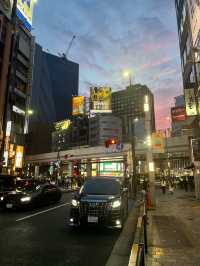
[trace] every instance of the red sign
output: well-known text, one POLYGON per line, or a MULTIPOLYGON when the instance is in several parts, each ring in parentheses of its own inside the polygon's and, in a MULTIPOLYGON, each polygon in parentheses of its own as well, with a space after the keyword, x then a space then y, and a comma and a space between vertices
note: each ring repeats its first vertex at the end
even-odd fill
POLYGON ((185 121, 186 119, 186 112, 185 107, 174 107, 172 108, 171 109, 171 113, 172 121, 174 122, 185 121))

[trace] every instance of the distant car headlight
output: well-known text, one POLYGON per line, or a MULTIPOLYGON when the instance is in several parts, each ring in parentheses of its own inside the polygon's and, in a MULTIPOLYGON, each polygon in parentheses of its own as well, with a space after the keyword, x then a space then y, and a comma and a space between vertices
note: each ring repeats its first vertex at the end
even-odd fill
POLYGON ((117 200, 112 203, 112 208, 119 208, 121 205, 121 201, 119 200, 117 200))
POLYGON ((23 202, 29 202, 31 199, 31 197, 29 196, 25 197, 24 197, 20 199, 22 203, 23 202))
POLYGON ((0 196, 0 200, 3 201, 4 199, 3 195, 1 198, 0 196))
POLYGON ((73 198, 71 202, 72 206, 77 207, 79 206, 79 201, 78 201, 74 199, 73 198))

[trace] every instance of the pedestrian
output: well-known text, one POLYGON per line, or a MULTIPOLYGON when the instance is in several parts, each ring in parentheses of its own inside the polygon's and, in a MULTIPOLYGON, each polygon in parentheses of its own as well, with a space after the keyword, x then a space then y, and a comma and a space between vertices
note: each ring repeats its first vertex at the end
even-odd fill
POLYGON ((185 177, 183 182, 186 193, 188 190, 188 177, 187 176, 185 177))
POLYGON ((162 193, 165 194, 166 192, 166 186, 167 184, 165 179, 162 179, 161 181, 161 185, 162 193))

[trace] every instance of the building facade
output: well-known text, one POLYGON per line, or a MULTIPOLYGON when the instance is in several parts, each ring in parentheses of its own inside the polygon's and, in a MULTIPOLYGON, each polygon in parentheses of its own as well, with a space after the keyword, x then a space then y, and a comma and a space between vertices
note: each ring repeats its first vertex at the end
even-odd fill
POLYGON ((155 124, 154 101, 154 97, 152 93, 148 87, 144 85, 137 84, 129 86, 124 90, 118 91, 112 93, 112 111, 114 115, 122 119, 122 138, 124 142, 129 142, 133 135, 137 136, 136 137, 144 139, 146 135, 145 122, 145 117, 144 106, 145 96, 148 96, 149 100, 149 107, 150 105, 149 111, 151 115, 151 128, 152 132, 155 131, 155 124))
POLYGON ((0 150, 1 148, 3 137, 3 130, 4 118, 6 102, 6 96, 8 83, 8 79, 7 79, 9 72, 10 55, 11 49, 12 30, 12 26, 9 20, 0 9, 0 150))
POLYGON ((32 85, 32 69, 33 57, 34 39, 29 31, 25 27, 21 20, 16 15, 15 4, 10 14, 7 13, 1 23, 1 33, 2 41, 4 38, 4 49, 1 50, 4 64, 1 65, 1 86, 2 90, 1 107, 1 121, 3 115, 3 129, 4 135, 1 148, 1 158, 3 153, 4 163, 4 171, 9 173, 21 171, 23 164, 23 159, 25 144, 25 135, 28 129, 28 112, 30 101, 30 97, 32 85), (5 23, 6 18, 9 20, 5 23), (8 61, 9 63, 9 70, 8 67, 8 61))
POLYGON ((89 120, 89 142, 91 146, 105 145, 105 141, 109 140, 110 139, 115 139, 119 141, 123 140, 122 139, 122 122, 120 118, 115 116, 111 114, 97 114, 97 115, 89 120))
POLYGON ((27 154, 36 154, 44 152, 50 152, 52 144, 51 139, 52 132, 54 131, 52 124, 58 121, 71 118, 72 112, 72 95, 78 95, 79 73, 79 66, 78 64, 57 56, 48 53, 43 51, 42 47, 36 44, 35 49, 33 76, 33 88, 31 98, 31 107, 33 111, 33 115, 30 117, 29 130, 29 134, 27 138, 27 154))
MULTIPOLYGON (((195 116, 199 117, 200 111, 200 64, 200 10, 200 5, 199 0, 175 0, 179 40, 181 61, 183 81, 184 92, 186 101, 186 111, 188 116, 195 116)), ((200 129, 198 127, 197 131, 200 129)))

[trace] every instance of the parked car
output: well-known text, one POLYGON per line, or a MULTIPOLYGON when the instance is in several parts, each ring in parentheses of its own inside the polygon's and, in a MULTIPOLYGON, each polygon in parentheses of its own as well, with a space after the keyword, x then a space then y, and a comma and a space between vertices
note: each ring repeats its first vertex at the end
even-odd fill
POLYGON ((33 208, 46 205, 60 201, 62 195, 61 191, 57 186, 50 184, 43 184, 39 185, 35 184, 31 185, 29 183, 29 185, 22 187, 18 188, 14 191, 12 191, 8 193, 4 196, 3 202, 3 206, 8 209, 19 208, 33 208))
POLYGON ((102 225, 110 227, 122 228, 126 219, 128 212, 128 189, 122 186, 119 181, 115 178, 91 178, 86 181, 81 188, 75 195, 71 202, 70 219, 70 225, 74 226, 78 226, 84 224, 95 224, 102 225))
POLYGON ((0 207, 3 207, 3 202, 6 195, 10 192, 16 189, 16 181, 17 177, 16 176, 8 175, 0 175, 0 207))

